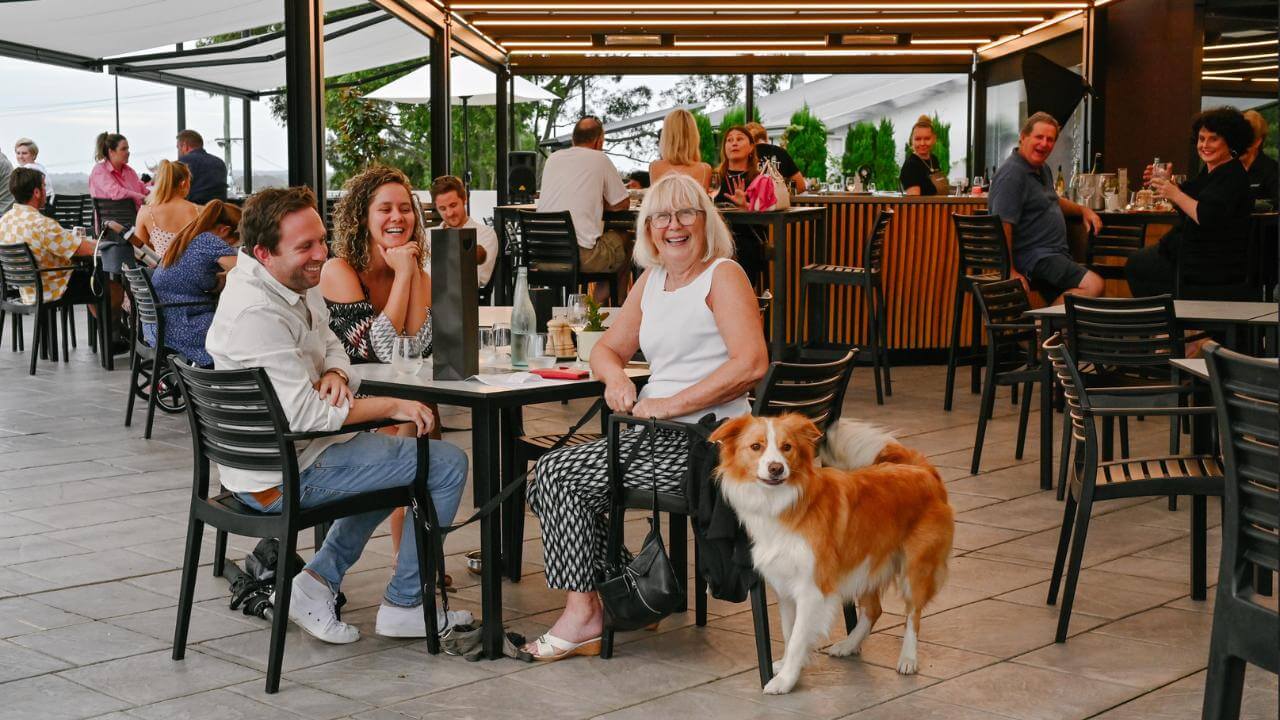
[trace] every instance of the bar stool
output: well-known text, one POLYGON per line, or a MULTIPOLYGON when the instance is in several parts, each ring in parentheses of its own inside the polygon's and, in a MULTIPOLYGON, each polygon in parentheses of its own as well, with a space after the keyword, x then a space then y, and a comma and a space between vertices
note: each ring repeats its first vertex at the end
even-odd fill
POLYGON ((959 250, 958 273, 955 292, 944 401, 944 410, 951 411, 956 369, 961 360, 971 365, 971 392, 977 394, 980 389, 980 366, 984 358, 978 351, 981 341, 979 312, 975 300, 971 314, 971 340, 966 356, 958 357, 963 309, 966 297, 975 295, 977 285, 1005 280, 1010 277, 1011 263, 1003 226, 999 217, 991 214, 960 215, 953 213, 952 217, 959 250))
MULTIPOLYGON (((829 304, 817 302, 816 294, 820 286, 842 286, 860 289, 865 293, 867 310, 866 343, 870 353, 874 372, 877 403, 884 404, 884 396, 892 396, 887 331, 887 307, 881 279, 884 238, 888 224, 895 213, 889 209, 881 209, 862 249, 862 265, 858 267, 826 264, 827 248, 819 245, 816 252, 818 262, 801 268, 800 277, 804 293, 810 338, 805 346, 806 350, 824 350, 835 344, 829 337, 829 318, 826 310, 829 304)), ((848 350, 852 345, 840 345, 840 350, 848 350)))
POLYGON ((1147 222, 1139 218, 1135 219, 1127 218, 1116 220, 1108 218, 1103 228, 1096 232, 1090 232, 1087 244, 1085 266, 1104 279, 1121 280, 1125 279, 1124 266, 1129 257, 1143 249, 1146 235, 1147 222), (1121 262, 1115 263, 1097 262, 1102 258, 1113 258, 1121 262))

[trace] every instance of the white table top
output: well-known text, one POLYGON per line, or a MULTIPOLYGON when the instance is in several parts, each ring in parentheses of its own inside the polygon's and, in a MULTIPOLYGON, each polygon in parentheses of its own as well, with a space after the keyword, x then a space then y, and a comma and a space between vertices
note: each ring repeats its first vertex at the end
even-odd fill
MULTIPOLYGON (((479 397, 531 391, 541 391, 560 386, 599 383, 593 378, 578 380, 556 380, 542 379, 515 387, 490 385, 474 380, 434 380, 431 360, 427 358, 419 372, 411 375, 397 373, 390 364, 365 364, 356 366, 363 380, 383 384, 447 391, 479 397)), ((632 364, 624 368, 629 378, 643 379, 648 377, 650 368, 646 365, 632 364)), ((516 372, 508 365, 480 367, 481 374, 499 374, 516 372)))
MULTIPOLYGON (((1275 303, 1254 302, 1183 300, 1174 300, 1175 317, 1180 320, 1197 321, 1252 322, 1265 323, 1269 317, 1273 322, 1277 312, 1275 303)), ((1065 305, 1054 305, 1027 311, 1026 316, 1034 318, 1056 318, 1065 317, 1065 305)))
MULTIPOLYGON (((1169 361, 1173 366, 1197 378, 1204 380, 1208 380, 1207 361, 1203 358, 1192 358, 1190 359, 1174 359, 1169 361)), ((1280 367, 1280 359, 1272 358, 1267 358, 1270 362, 1275 363, 1280 367)))

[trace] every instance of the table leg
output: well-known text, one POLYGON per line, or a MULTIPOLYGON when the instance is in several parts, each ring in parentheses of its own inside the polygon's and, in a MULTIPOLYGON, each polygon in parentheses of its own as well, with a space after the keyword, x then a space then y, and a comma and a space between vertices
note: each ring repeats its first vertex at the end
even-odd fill
POLYGON ((1053 458, 1053 418, 1052 401, 1054 385, 1054 375, 1051 362, 1042 348, 1052 332, 1051 322, 1046 318, 1039 321, 1039 342, 1041 347, 1036 350, 1041 359, 1040 382, 1040 486, 1042 490, 1052 489, 1052 483, 1054 463, 1053 458))
MULTIPOLYGON (((501 556, 502 534, 500 514, 496 511, 480 518, 482 567, 481 586, 483 625, 483 655, 491 660, 503 657, 503 624, 501 600, 501 556)), ((477 506, 488 500, 495 492, 494 483, 500 476, 500 460, 498 451, 500 439, 498 411, 486 402, 472 407, 473 461, 473 491, 477 506)))
MULTIPOLYGON (((516 516, 525 512, 525 504, 522 498, 524 490, 517 490, 516 494, 503 503, 501 510, 501 523, 503 542, 503 574, 513 582, 518 582, 521 577, 521 547, 523 540, 523 518, 516 516)), ((502 481, 495 490, 499 491, 515 480, 516 476, 527 469, 515 467, 515 441, 522 433, 522 406, 501 410, 501 455, 502 481)))
MULTIPOLYGON (((1206 591, 1207 579, 1206 575, 1207 553, 1206 549, 1207 521, 1207 498, 1202 495, 1192 496, 1191 523, 1191 568, 1190 573, 1191 599, 1201 601, 1206 599, 1206 591)), ((1213 427, 1216 421, 1215 416, 1193 415, 1191 421, 1191 451, 1195 454, 1209 454, 1213 452, 1213 427)), ((1197 406, 1212 405, 1212 399, 1210 389, 1207 382, 1193 382, 1192 404, 1197 406)))

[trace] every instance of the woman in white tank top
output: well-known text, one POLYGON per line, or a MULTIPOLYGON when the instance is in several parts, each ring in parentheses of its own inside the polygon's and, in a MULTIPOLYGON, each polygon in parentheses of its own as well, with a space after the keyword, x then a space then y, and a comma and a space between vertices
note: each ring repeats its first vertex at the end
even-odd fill
MULTIPOLYGON (((590 357, 593 374, 605 383, 605 401, 614 412, 692 422, 710 412, 721 418, 750 412, 746 394, 763 376, 769 362, 756 298, 741 267, 730 260, 734 250, 731 234, 703 188, 688 176, 672 173, 653 185, 647 193, 638 218, 634 262, 646 268, 608 331, 596 344, 590 357), (640 395, 622 368, 639 348, 650 362, 651 378, 640 395)), ((541 520, 547 585, 568 591, 564 613, 545 634, 525 647, 539 661, 598 654, 603 614, 594 586, 594 571, 605 564, 608 488, 605 440, 554 451, 540 459, 528 491, 529 505, 541 520)), ((623 481, 626 486, 647 487, 656 479, 661 492, 679 492, 688 456, 684 433, 659 431, 653 453, 641 452, 623 481)), ((623 432, 620 443, 624 457, 639 431, 623 432)))

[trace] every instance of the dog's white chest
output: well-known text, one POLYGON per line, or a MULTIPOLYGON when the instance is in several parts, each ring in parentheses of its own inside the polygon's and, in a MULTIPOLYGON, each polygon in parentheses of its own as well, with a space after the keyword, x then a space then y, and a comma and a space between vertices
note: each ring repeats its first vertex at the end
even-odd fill
POLYGON ((798 582, 812 583, 814 558, 810 545, 798 534, 782 526, 774 519, 744 518, 744 523, 753 540, 752 557, 754 565, 768 583, 776 588, 789 588, 798 582))

